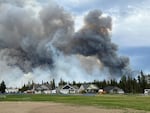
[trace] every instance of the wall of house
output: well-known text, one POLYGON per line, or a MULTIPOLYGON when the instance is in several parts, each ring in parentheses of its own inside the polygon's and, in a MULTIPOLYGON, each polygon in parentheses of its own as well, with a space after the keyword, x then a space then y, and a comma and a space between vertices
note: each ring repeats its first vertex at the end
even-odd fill
POLYGON ((124 94, 124 91, 120 89, 116 88, 116 89, 109 90, 111 91, 108 93, 113 93, 120 94, 124 94))
POLYGON ((146 75, 148 76, 145 76, 145 79, 149 85, 150 83, 150 75, 146 75))
POLYGON ((46 90, 42 92, 45 94, 51 94, 51 91, 50 90, 46 90))
POLYGON ((69 90, 67 89, 62 89, 61 88, 60 93, 65 94, 69 94, 69 90))
POLYGON ((19 89, 15 89, 11 88, 12 89, 6 89, 5 92, 8 93, 18 93, 19 89))
POLYGON ((41 94, 41 91, 36 91, 33 93, 37 94, 41 94))

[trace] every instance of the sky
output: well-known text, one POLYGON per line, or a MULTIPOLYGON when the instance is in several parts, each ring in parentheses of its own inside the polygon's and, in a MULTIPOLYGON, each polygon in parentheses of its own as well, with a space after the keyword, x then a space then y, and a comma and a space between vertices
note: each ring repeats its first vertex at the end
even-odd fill
POLYGON ((109 0, 56 0, 57 3, 73 14, 76 19, 75 22, 75 29, 78 30, 83 24, 82 20, 84 15, 90 10, 94 9, 98 9, 103 11, 103 13, 112 17, 113 21, 112 37, 112 41, 118 45, 119 53, 120 55, 124 55, 129 57, 130 58, 131 66, 133 69, 138 71, 142 70, 147 73, 149 73, 150 71, 149 59, 150 57, 150 21, 149 23, 150 17, 150 11, 149 13, 150 7, 150 0, 113 0, 115 1, 109 0))

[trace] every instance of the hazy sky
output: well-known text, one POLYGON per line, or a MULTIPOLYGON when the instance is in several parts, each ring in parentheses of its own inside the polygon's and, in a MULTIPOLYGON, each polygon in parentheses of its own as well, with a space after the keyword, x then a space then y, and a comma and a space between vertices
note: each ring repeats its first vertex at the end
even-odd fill
MULTIPOLYGON (((74 15, 76 19, 76 24, 75 22, 76 29, 78 29, 83 25, 82 21, 83 15, 85 15, 89 10, 94 9, 99 9, 103 11, 106 15, 110 15, 113 19, 113 24, 112 39, 119 47, 119 51, 121 55, 125 55, 130 57, 131 65, 135 70, 144 70, 145 72, 149 72, 150 66, 149 64, 150 52, 150 11, 149 13, 150 7, 150 0, 56 0, 58 3, 60 5, 70 12, 74 15)), ((45 1, 44 3, 46 3, 46 0, 45 1)))

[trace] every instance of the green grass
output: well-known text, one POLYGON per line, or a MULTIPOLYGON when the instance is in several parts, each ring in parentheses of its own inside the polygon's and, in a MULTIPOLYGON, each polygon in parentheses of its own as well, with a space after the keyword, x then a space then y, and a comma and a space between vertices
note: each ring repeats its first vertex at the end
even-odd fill
POLYGON ((114 108, 129 108, 133 109, 140 110, 150 111, 150 96, 146 96, 132 95, 108 95, 90 96, 78 96, 68 95, 70 96, 62 95, 34 95, 30 94, 32 95, 12 95, 0 96, 0 101, 46 101, 50 102, 65 103, 69 104, 84 105, 95 106, 99 107, 114 108))

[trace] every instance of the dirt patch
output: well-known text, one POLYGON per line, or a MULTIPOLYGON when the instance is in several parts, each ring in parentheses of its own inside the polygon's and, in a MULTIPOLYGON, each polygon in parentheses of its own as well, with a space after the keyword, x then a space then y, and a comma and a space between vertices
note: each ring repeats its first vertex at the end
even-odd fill
POLYGON ((95 107, 83 106, 77 106, 62 104, 46 102, 0 102, 0 113, 146 113, 146 112, 130 110, 128 109, 124 110, 112 109, 99 108, 95 107))

